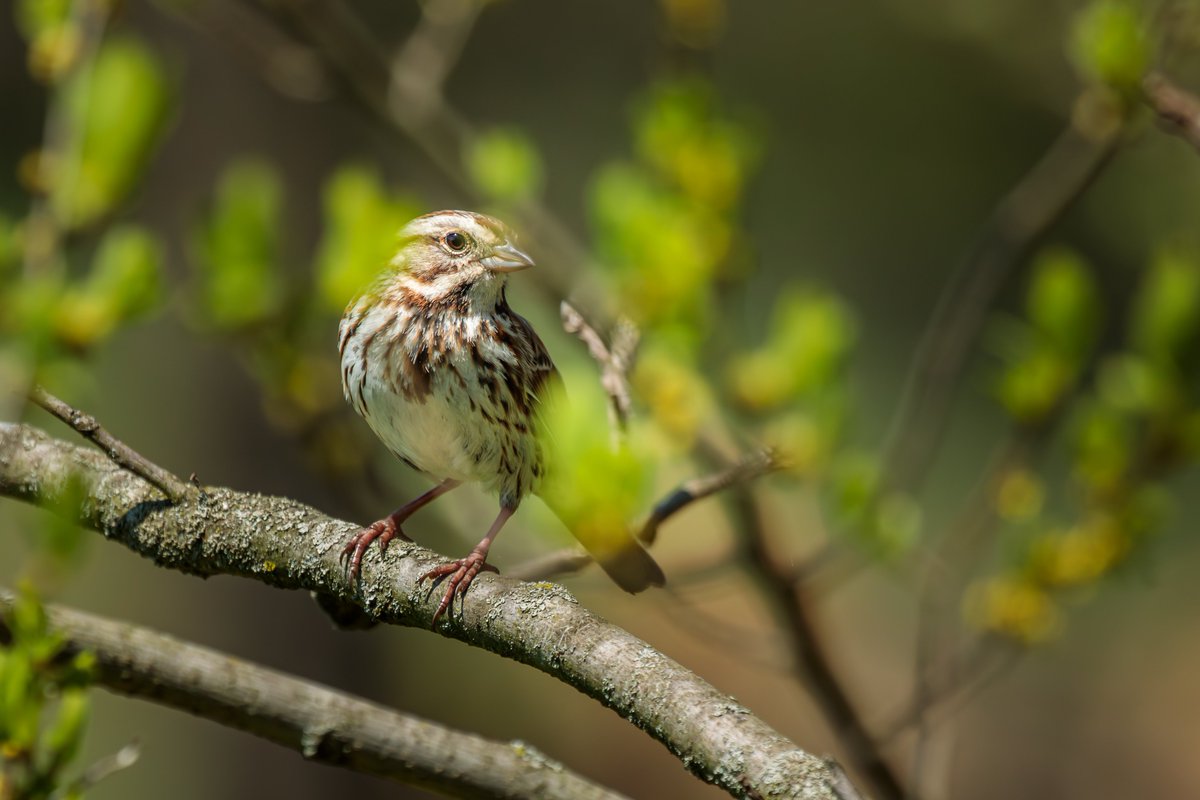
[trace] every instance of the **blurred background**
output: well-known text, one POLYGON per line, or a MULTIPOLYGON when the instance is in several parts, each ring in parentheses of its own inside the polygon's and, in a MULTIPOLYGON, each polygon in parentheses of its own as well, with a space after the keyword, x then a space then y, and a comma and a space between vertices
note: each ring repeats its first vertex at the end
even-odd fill
MULTIPOLYGON (((440 208, 475 208, 510 220, 540 265, 510 281, 511 305, 532 320, 565 374, 585 425, 608 442, 595 364, 558 322, 558 300, 570 297, 605 336, 624 315, 642 331, 629 436, 621 457, 579 456, 570 473, 591 506, 610 504, 634 521, 680 482, 770 445, 780 469, 743 490, 695 504, 665 523, 653 547, 670 587, 629 598, 593 569, 561 579, 580 600, 728 692, 802 747, 857 767, 796 660, 790 601, 812 622, 823 655, 898 778, 924 798, 1200 796, 1200 664, 1194 462, 1200 431, 1195 389, 1200 313, 1200 155, 1154 123, 1139 85, 1150 69, 1199 86, 1195 3, 874 0, 852 4, 703 0, 585 4, 530 0, 328 3, 15 1, 0 18, 0 327, 5 393, 39 379, 158 464, 206 483, 295 498, 336 516, 368 523, 425 489, 427 481, 391 459, 340 400, 334 335, 341 309, 388 256, 396 229, 411 216, 440 208), (749 545, 747 503, 757 510, 767 563, 749 545), (771 590, 793 573, 787 601, 771 590)), ((164 570, 90 534, 50 553, 45 512, 0 501, 0 582, 31 579, 43 597, 164 631, 498 740, 522 740, 596 781, 635 797, 717 797, 662 747, 591 700, 537 671, 422 630, 336 631, 309 597, 231 578, 199 580, 164 570)), ((142 760, 92 789, 90 797, 422 797, 422 792, 328 767, 212 723, 96 689, 80 767, 136 739, 142 760)), ((410 521, 408 534, 444 554, 467 552, 494 515, 495 500, 472 488, 410 521)), ((571 541, 539 501, 528 502, 491 552, 503 572, 571 541)), ((53 418, 5 398, 2 412, 74 440, 53 418)))

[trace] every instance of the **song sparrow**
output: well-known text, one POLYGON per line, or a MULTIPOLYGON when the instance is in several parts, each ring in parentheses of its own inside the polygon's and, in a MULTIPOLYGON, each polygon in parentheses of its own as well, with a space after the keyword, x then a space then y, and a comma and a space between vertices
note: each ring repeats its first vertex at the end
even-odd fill
MULTIPOLYGON (((516 247, 514 234, 496 218, 463 211, 441 211, 413 219, 402 231, 399 251, 374 285, 349 305, 339 327, 343 391, 348 401, 395 456, 439 482, 433 488, 356 534, 343 549, 352 577, 358 576, 364 552, 378 538, 382 553, 391 539, 405 536, 400 527, 415 511, 466 481, 478 482, 499 494, 500 512, 484 537, 467 556, 430 570, 421 579, 449 579, 433 623, 449 608, 456 593, 461 597, 480 570, 496 571, 486 561, 490 545, 526 495, 537 489, 545 468, 539 411, 558 375, 547 350, 528 322, 509 308, 504 294, 508 273, 534 266, 531 258, 516 247)), ((626 591, 635 592, 664 583, 661 569, 634 538, 622 535, 617 541, 580 540, 610 576, 626 591)))

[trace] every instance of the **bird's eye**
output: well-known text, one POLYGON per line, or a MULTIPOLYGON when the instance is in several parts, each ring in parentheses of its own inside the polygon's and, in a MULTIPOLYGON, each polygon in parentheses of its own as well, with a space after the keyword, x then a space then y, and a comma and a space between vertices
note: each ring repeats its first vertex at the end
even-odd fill
POLYGON ((458 231, 451 231, 445 235, 444 240, 445 244, 449 250, 455 253, 461 253, 467 248, 468 240, 464 234, 458 231))

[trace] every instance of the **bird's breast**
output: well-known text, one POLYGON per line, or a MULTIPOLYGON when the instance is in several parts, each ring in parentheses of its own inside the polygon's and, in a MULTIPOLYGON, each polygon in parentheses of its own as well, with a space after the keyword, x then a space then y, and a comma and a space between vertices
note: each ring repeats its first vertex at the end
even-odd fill
POLYGON ((524 391, 520 360, 498 333, 498 321, 482 317, 466 317, 451 322, 432 315, 410 313, 402 309, 377 306, 350 311, 342 321, 342 379, 346 398, 391 452, 434 478, 481 482, 516 501, 534 488, 542 472, 542 457, 527 398, 516 394, 524 391))

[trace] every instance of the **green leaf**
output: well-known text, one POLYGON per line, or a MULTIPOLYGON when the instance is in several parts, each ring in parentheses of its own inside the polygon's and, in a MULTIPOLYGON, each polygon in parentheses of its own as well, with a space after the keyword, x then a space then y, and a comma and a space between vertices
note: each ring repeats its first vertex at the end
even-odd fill
POLYGON ((46 730, 42 740, 42 750, 46 772, 54 775, 75 757, 80 747, 90 715, 90 704, 85 689, 74 688, 63 691, 51 722, 46 730))
POLYGON ((775 303, 769 338, 762 348, 734 359, 730 367, 729 378, 732 389, 739 402, 750 409, 762 411, 781 407, 798 398, 812 398, 836 388, 856 335, 856 327, 850 311, 840 299, 830 292, 807 288, 787 290, 775 303))
POLYGON ((474 141, 466 157, 467 169, 474 183, 487 196, 504 202, 532 197, 540 191, 543 179, 543 167, 539 153, 529 137, 515 128, 495 128, 484 133, 474 141))
POLYGON ((342 166, 328 181, 323 193, 325 216, 324 230, 316 259, 317 284, 321 305, 329 311, 339 312, 383 270, 397 250, 397 233, 407 221, 418 214, 418 204, 411 199, 389 196, 376 172, 366 166, 342 166))
POLYGON ((219 180, 211 211, 200 225, 194 240, 193 254, 200 267, 199 305, 204 317, 218 329, 233 330, 263 322, 281 307, 283 286, 278 263, 282 210, 282 191, 279 179, 273 168, 257 160, 242 160, 227 167, 219 180))
POLYGON ((75 71, 62 89, 68 139, 61 153, 54 154, 58 162, 54 170, 51 198, 60 217, 72 228, 84 227, 106 214, 122 201, 136 184, 162 133, 170 104, 169 87, 163 63, 139 40, 126 36, 106 39, 89 69, 75 71))
POLYGON ((82 38, 78 24, 71 18, 71 0, 18 0, 14 4, 14 14, 17 29, 29 44, 28 63, 31 74, 36 78, 45 82, 53 82, 65 75, 76 62, 80 54, 82 38))
POLYGON ((17 0, 13 7, 15 21, 18 31, 30 42, 46 31, 55 29, 68 21, 71 8, 71 0, 17 0))
POLYGON ((1070 47, 1072 56, 1079 69, 1087 76, 1109 86, 1123 95, 1134 95, 1152 58, 1151 46, 1138 5, 1130 0, 1095 0, 1075 18, 1070 47))
POLYGON ((590 201, 599 247, 610 265, 623 309, 641 325, 654 326, 681 321, 696 327, 705 319, 713 275, 729 251, 732 232, 729 223, 706 210, 690 206, 679 197, 654 181, 644 170, 630 164, 614 164, 602 169, 592 185, 590 201))
POLYGON ((1135 347, 1151 359, 1160 363, 1180 364, 1197 346, 1197 335, 1200 330, 1200 266, 1195 259, 1186 257, 1181 252, 1165 250, 1155 260, 1146 274, 1134 305, 1131 326, 1131 337, 1135 347))
POLYGON ((164 249, 159 239, 140 226, 123 225, 108 229, 96 255, 87 283, 88 292, 108 298, 117 310, 118 317, 123 320, 143 315, 152 309, 161 297, 161 276, 164 249))
POLYGON ((879 462, 875 457, 862 452, 853 451, 839 455, 833 465, 830 476, 829 495, 835 516, 846 525, 859 525, 865 521, 878 496, 881 478, 879 462))
POLYGON ((1053 248, 1042 252, 1033 264, 1031 281, 1026 298, 1026 308, 1030 321, 1065 356, 1082 359, 1094 345, 1098 331, 1101 312, 1100 296, 1089 266, 1074 252, 1064 248, 1053 248))
POLYGON ((1075 429, 1074 438, 1074 474, 1086 486, 1097 492, 1109 491, 1121 481, 1133 459, 1134 433, 1133 424, 1127 415, 1112 407, 1102 403, 1095 403, 1085 409, 1075 429))
POLYGON ((1125 353, 1108 358, 1102 365, 1097 378, 1097 383, 1100 396, 1106 404, 1119 411, 1136 414, 1148 414, 1166 409, 1175 398, 1174 381, 1151 361, 1133 354, 1125 353))
POLYGON ((83 284, 69 287, 56 312, 56 330, 59 338, 68 345, 77 348, 89 346, 108 337, 119 324, 146 314, 155 306, 161 294, 161 270, 164 256, 162 244, 145 229, 131 224, 108 229, 95 255, 91 271, 83 284))
POLYGON ((15 647, 10 649, 6 658, 0 686, 0 716, 4 721, 2 726, 5 736, 4 746, 23 751, 31 750, 36 740, 40 708, 39 697, 36 687, 35 669, 28 652, 15 647))
POLYGON ((614 445, 608 423, 607 398, 592 371, 564 363, 563 376, 569 390, 570 402, 561 397, 551 397, 545 407, 546 434, 543 441, 547 451, 547 476, 539 494, 573 533, 603 549, 606 539, 615 546, 625 542, 633 518, 644 509, 651 475, 650 463, 640 439, 614 445))
POLYGON ((713 89, 709 84, 696 80, 666 81, 657 86, 638 104, 634 122, 637 154, 685 196, 696 203, 715 209, 727 209, 736 205, 759 150, 758 143, 748 127, 724 114, 713 89))
POLYGON ((1078 368, 1053 348, 1038 345, 1006 365, 995 385, 995 391, 997 398, 1008 414, 1020 423, 1037 424, 1056 408, 1076 378, 1078 368))

